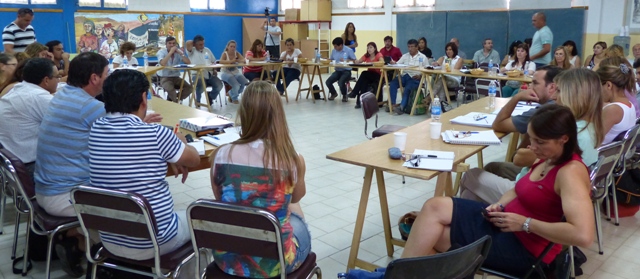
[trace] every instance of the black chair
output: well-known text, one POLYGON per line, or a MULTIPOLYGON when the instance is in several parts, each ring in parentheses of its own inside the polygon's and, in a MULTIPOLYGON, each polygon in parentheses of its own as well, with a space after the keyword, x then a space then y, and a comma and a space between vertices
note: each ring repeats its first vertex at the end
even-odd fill
MULTIPOLYGON (((242 206, 213 200, 200 199, 189 206, 187 210, 187 214, 193 248, 195 252, 196 268, 196 276, 200 274, 200 253, 206 253, 210 264, 206 267, 205 278, 220 279, 237 279, 241 277, 229 275, 218 268, 217 264, 213 261, 211 253, 212 249, 279 260, 281 270, 285 270, 285 263, 281 233, 280 222, 274 214, 262 208, 242 206)), ((311 278, 314 274, 321 279, 321 269, 317 266, 315 253, 311 252, 299 268, 290 274, 282 273, 278 278, 311 278)))
POLYGON ((481 267, 480 270, 483 274, 483 279, 486 279, 488 274, 508 279, 522 279, 535 278, 531 276, 539 276, 537 278, 546 279, 548 276, 550 271, 547 266, 547 265, 542 262, 543 259, 553 247, 557 243, 551 242, 549 243, 542 252, 531 267, 524 276, 517 276, 513 275, 500 271, 486 267, 481 267))
POLYGON ((71 200, 75 209, 86 240, 86 247, 91 247, 90 234, 98 231, 150 240, 154 248, 154 258, 146 260, 134 260, 117 256, 107 251, 104 247, 100 247, 94 254, 88 248, 85 254, 88 260, 92 265, 92 278, 96 278, 97 267, 101 266, 156 278, 176 278, 182 266, 192 258, 194 253, 189 242, 175 250, 160 256, 157 236, 158 228, 155 216, 152 211, 148 201, 141 194, 113 190, 109 190, 92 187, 80 186, 73 189, 71 195, 71 200), (150 273, 108 261, 109 259, 137 266, 154 268, 154 273, 150 273), (170 270, 164 274, 163 270, 170 270))
POLYGON ((406 126, 394 125, 385 125, 378 127, 378 114, 379 109, 376 97, 373 93, 367 92, 361 95, 361 101, 363 114, 365 121, 365 127, 364 131, 366 138, 370 139, 383 136, 387 134, 395 132, 402 129, 406 128, 406 126), (371 117, 375 116, 375 125, 376 129, 372 133, 370 138, 367 132, 368 125, 368 121, 371 117))
MULTIPOLYGON (((626 169, 626 163, 627 159, 631 158, 635 151, 635 144, 637 136, 640 129, 640 125, 636 124, 630 129, 624 132, 617 136, 615 140, 623 141, 623 146, 621 154, 619 159, 613 172, 613 176, 615 181, 625 173, 626 169)), ((616 183, 611 183, 611 189, 613 204, 615 220, 614 225, 619 226, 618 206, 616 194, 616 183)), ((611 211, 610 213, 611 206, 609 206, 609 199, 606 199, 607 216, 607 220, 611 221, 611 211)))
POLYGON ((388 264, 384 279, 393 279, 397 278, 410 279, 421 279, 460 278, 473 277, 483 263, 487 256, 491 245, 491 236, 485 236, 466 246, 450 251, 438 254, 422 257, 399 259, 395 260, 388 264))

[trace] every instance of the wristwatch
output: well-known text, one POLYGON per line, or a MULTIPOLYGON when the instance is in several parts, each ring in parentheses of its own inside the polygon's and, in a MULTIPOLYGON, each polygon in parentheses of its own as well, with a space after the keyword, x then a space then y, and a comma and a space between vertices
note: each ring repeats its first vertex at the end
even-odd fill
POLYGON ((530 225, 531 218, 530 217, 526 219, 522 226, 522 230, 526 232, 526 233, 530 233, 530 229, 529 225, 530 225))

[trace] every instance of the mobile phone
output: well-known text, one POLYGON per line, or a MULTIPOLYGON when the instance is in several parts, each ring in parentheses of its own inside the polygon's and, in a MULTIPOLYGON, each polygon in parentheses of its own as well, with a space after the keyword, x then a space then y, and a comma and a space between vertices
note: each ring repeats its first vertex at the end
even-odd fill
POLYGON ((485 209, 487 208, 481 207, 481 213, 484 218, 488 221, 490 221, 490 217, 491 218, 488 213, 489 212, 485 209))

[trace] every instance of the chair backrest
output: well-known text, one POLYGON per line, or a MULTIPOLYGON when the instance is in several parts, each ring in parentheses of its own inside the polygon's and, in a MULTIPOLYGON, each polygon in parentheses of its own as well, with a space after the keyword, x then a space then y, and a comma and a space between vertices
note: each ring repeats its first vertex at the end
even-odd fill
POLYGON ((207 199, 201 199, 188 206, 187 215, 194 252, 203 249, 212 249, 278 260, 281 265, 281 270, 285 270, 286 265, 284 260, 283 247, 279 221, 274 214, 262 208, 243 206, 207 199))
POLYGON ((491 244, 491 237, 487 235, 472 243, 464 247, 443 253, 429 256, 394 260, 387 267, 384 279, 399 278, 409 279, 413 278, 417 279, 430 278, 463 278, 472 277, 481 266, 488 254, 491 244))
POLYGON ((626 160, 631 158, 634 154, 636 150, 636 146, 635 145, 638 133, 640 129, 640 125, 636 124, 628 130, 621 133, 613 140, 623 142, 622 152, 613 173, 615 177, 621 176, 626 170, 626 160))
POLYGON ((8 187, 12 190, 14 205, 17 211, 24 214, 31 214, 29 221, 34 222, 34 208, 31 199, 35 197, 35 192, 34 183, 23 162, 12 153, 3 147, 0 147, 0 173, 2 173, 2 181, 4 187, 8 187))
POLYGON ((598 160, 595 164, 595 166, 591 168, 590 176, 592 188, 592 198, 597 199, 606 196, 608 186, 612 180, 612 173, 621 154, 623 146, 623 142, 617 141, 619 142, 613 142, 602 146, 598 148, 598 160))
POLYGON ((372 92, 366 92, 361 95, 362 110, 365 122, 365 129, 364 127, 365 136, 369 137, 367 133, 368 120, 374 116, 376 117, 375 122, 375 127, 377 127, 378 114, 377 114, 379 110, 377 100, 375 96, 372 92))
POLYGON ((496 89, 497 97, 501 97, 501 88, 500 83, 496 80, 478 78, 475 81, 476 94, 488 96, 489 85, 491 81, 493 81, 497 82, 496 89))

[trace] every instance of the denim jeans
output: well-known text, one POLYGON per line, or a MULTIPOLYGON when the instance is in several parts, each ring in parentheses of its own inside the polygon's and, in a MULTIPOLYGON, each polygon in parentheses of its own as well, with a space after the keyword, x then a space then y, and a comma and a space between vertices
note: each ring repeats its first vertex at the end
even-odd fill
POLYGON ((399 86, 399 81, 400 77, 404 89, 402 94, 401 107, 405 107, 407 105, 410 93, 412 90, 417 88, 420 82, 420 79, 414 79, 407 74, 405 74, 397 78, 390 82, 389 89, 390 87, 390 96, 392 104, 396 104, 397 93, 399 86))
POLYGON ((334 86, 333 85, 336 81, 338 82, 341 93, 343 95, 347 94, 347 90, 346 83, 350 80, 351 76, 351 71, 349 70, 337 70, 333 72, 329 78, 327 78, 325 83, 327 86, 331 94, 337 94, 337 93, 334 86))
POLYGON ((237 71, 233 73, 228 73, 222 72, 220 78, 231 86, 233 88, 228 92, 232 100, 238 100, 239 94, 243 91, 245 86, 249 84, 249 82, 240 71, 237 71))
POLYGON ((305 260, 309 254, 311 250, 311 237, 310 232, 306 223, 302 217, 295 213, 291 212, 290 216, 289 221, 293 229, 293 234, 296 239, 298 243, 297 252, 294 260, 291 265, 286 267, 286 273, 288 274, 296 270, 305 260))
POLYGON ((200 78, 196 83, 196 101, 200 103, 202 92, 206 90, 206 86, 211 86, 212 90, 209 94, 209 105, 218 97, 218 95, 223 88, 223 84, 221 80, 216 76, 209 74, 209 78, 204 78, 204 85, 200 78))
MULTIPOLYGON (((283 68, 284 77, 287 87, 292 81, 298 79, 298 81, 300 76, 300 72, 298 69, 285 67, 286 68, 283 68)), ((277 90, 282 94, 284 93, 285 89, 283 84, 281 80, 281 76, 280 75, 277 77, 275 77, 277 90)), ((276 72, 274 72, 271 76, 275 76, 276 72)))

